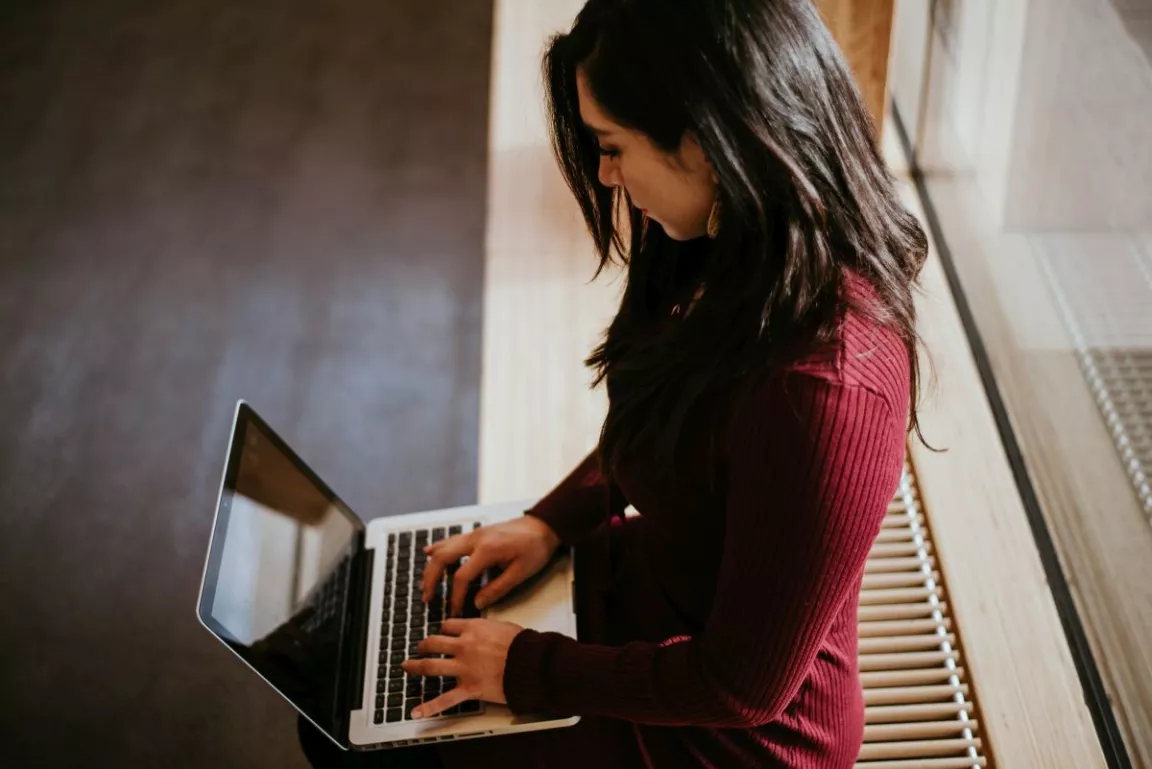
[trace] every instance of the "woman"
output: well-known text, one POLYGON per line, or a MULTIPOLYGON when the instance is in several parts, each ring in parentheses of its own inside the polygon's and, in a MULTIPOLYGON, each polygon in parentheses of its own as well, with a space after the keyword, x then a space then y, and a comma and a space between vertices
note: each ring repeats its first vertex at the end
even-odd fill
POLYGON ((865 560, 899 479, 907 430, 914 429, 917 373, 912 289, 927 248, 923 232, 899 202, 874 140, 872 124, 840 54, 809 0, 589 0, 570 33, 553 38, 545 62, 555 150, 599 250, 602 267, 619 254, 627 268, 627 285, 618 313, 589 361, 607 387, 610 405, 598 449, 522 519, 437 543, 429 549, 428 590, 448 563, 470 556, 456 578, 458 611, 464 582, 492 565, 505 568, 476 601, 488 605, 542 567, 560 544, 577 546, 593 643, 488 620, 454 621, 420 650, 449 657, 405 662, 410 675, 455 675, 460 687, 421 708, 426 716, 470 698, 506 703, 514 710, 582 715, 570 729, 439 745, 436 759, 447 766, 634 767, 850 767, 862 742, 863 706, 857 667, 857 603, 865 560), (641 516, 622 517, 629 503, 641 516))

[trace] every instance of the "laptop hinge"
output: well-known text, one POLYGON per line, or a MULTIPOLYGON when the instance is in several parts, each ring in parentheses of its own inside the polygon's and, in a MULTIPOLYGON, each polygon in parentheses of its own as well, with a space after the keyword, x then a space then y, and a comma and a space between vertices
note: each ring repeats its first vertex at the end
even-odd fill
POLYGON ((360 708, 362 703, 368 638, 368 622, 370 617, 371 585, 374 565, 375 549, 364 548, 362 540, 358 552, 354 559, 350 583, 348 621, 344 641, 341 645, 342 663, 340 667, 341 692, 337 699, 337 719, 340 724, 342 737, 346 739, 351 711, 360 708))

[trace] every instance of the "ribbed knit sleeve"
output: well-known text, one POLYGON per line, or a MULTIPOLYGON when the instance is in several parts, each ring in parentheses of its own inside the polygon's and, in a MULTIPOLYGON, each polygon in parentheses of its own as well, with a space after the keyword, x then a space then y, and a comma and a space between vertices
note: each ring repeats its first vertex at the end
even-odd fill
POLYGON ((627 505, 622 493, 615 485, 608 482, 601 472, 596 453, 592 452, 556 487, 527 513, 545 521, 558 535, 564 545, 575 545, 591 535, 599 525, 605 521, 609 513, 622 514, 627 505))
POLYGON ((792 373, 763 386, 746 412, 735 416, 730 434, 723 556, 712 610, 702 634, 655 643, 635 642, 616 647, 580 643, 562 635, 525 630, 516 637, 509 651, 504 682, 508 703, 514 711, 607 716, 649 724, 749 727, 776 720, 800 689, 843 602, 856 599, 863 567, 898 479, 902 462, 905 422, 878 395, 859 386, 836 383, 813 375, 792 373))

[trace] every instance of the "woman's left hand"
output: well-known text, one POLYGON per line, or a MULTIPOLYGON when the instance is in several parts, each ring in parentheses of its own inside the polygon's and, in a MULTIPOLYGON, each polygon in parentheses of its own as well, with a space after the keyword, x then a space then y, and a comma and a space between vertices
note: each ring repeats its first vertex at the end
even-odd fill
POLYGON ((509 649, 513 640, 523 628, 512 623, 483 619, 447 619, 441 624, 442 635, 431 636, 420 642, 418 649, 421 654, 445 654, 449 658, 415 659, 406 660, 401 666, 407 674, 418 676, 441 676, 457 678, 457 686, 414 710, 413 716, 417 718, 429 717, 468 700, 476 699, 501 704, 506 703, 503 687, 503 677, 509 649))

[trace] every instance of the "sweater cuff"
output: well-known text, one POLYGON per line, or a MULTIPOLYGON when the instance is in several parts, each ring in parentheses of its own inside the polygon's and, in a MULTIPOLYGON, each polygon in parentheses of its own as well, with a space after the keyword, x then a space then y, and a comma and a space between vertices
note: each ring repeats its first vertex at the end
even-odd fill
POLYGON ((541 690, 544 662, 549 650, 549 640, 543 633, 529 629, 524 629, 515 636, 509 648, 505 665, 503 681, 504 692, 508 707, 517 715, 536 713, 546 710, 544 706, 544 694, 541 690))

